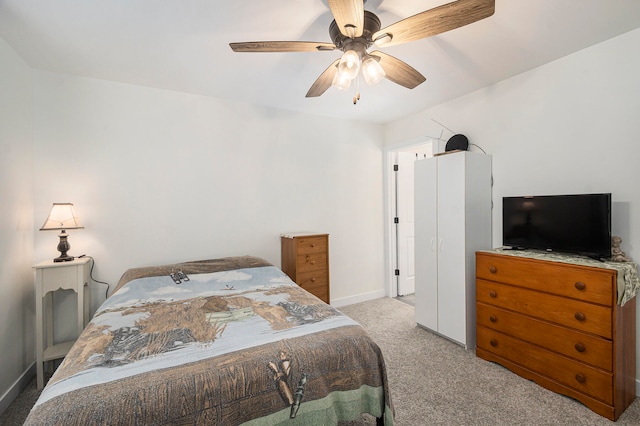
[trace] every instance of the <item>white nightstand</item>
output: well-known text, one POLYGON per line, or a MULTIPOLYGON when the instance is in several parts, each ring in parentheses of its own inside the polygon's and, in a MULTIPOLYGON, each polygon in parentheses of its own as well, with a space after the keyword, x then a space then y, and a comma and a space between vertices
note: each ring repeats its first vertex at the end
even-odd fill
POLYGON ((77 296, 77 320, 78 334, 82 331, 88 321, 89 311, 89 293, 88 288, 91 258, 86 257, 65 262, 54 262, 50 260, 42 262, 34 266, 35 271, 36 315, 36 353, 37 375, 37 388, 42 389, 44 384, 43 367, 44 362, 65 357, 74 342, 72 341, 54 344, 52 295, 54 291, 68 289, 73 290, 77 296), (43 298, 45 303, 46 313, 43 312, 43 298), (46 328, 46 341, 42 330, 46 328), (46 320, 46 325, 42 323, 46 320))

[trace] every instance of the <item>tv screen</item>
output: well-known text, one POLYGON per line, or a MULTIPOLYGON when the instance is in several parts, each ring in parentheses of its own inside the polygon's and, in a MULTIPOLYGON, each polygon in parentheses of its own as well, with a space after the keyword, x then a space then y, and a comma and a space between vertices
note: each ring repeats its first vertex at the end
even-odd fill
POLYGON ((601 258, 611 258, 611 193, 597 194, 503 197, 503 245, 515 248, 555 251, 581 254, 601 258))

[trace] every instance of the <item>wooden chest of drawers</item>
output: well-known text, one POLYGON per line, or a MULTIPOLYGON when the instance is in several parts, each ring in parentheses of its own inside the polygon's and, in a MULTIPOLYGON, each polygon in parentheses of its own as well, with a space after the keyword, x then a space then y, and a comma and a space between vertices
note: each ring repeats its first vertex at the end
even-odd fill
POLYGON ((615 421, 635 398, 636 300, 631 300, 622 307, 617 304, 616 270, 569 264, 478 251, 476 255, 476 296, 477 356, 500 364, 523 377, 534 381, 544 387, 578 400, 597 413, 615 421))
POLYGON ((300 286, 325 302, 330 304, 329 267, 328 234, 285 234, 281 236, 281 254, 282 270, 295 282, 300 286))

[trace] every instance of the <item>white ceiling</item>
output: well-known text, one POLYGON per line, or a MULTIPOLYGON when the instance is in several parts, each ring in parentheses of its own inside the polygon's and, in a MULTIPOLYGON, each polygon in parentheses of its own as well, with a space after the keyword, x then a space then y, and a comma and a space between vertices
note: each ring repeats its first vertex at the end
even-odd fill
MULTIPOLYGON (((411 91, 386 80, 373 87, 361 86, 361 101, 354 107, 351 94, 331 88, 320 98, 305 98, 305 94, 314 81, 341 52, 281 53, 233 53, 228 42, 281 40, 331 42, 328 31, 332 16, 325 0, 0 0, 0 36, 33 68, 223 98, 294 111, 348 119, 382 123, 417 112, 491 84, 636 28, 640 27, 640 0, 496 0, 496 12, 492 17, 440 35, 382 50, 408 63, 428 78, 426 82, 411 91)), ((445 0, 368 0, 364 8, 379 15, 383 27, 422 11, 449 2, 445 0)))

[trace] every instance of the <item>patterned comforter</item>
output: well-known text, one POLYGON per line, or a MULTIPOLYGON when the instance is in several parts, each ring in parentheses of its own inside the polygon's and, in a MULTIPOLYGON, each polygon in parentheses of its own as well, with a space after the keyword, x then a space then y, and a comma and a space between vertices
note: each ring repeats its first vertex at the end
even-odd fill
POLYGON ((383 357, 378 347, 358 324, 296 285, 283 272, 258 258, 239 257, 128 270, 114 293, 98 310, 45 388, 26 421, 26 425, 154 424, 284 425, 330 424, 357 419, 363 413, 369 413, 387 424, 393 424, 393 410, 389 394, 383 357))

